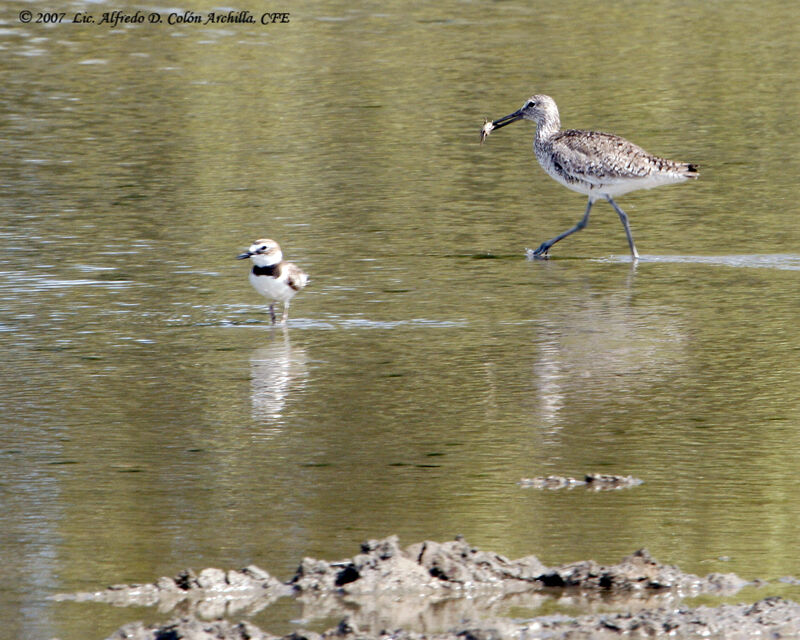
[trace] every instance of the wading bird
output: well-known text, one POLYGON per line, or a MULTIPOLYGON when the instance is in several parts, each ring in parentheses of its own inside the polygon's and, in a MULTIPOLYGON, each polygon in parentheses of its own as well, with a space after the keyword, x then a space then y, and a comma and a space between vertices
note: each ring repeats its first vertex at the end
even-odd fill
POLYGON ((699 177, 697 165, 673 161, 654 156, 638 146, 616 135, 594 131, 572 130, 560 130, 559 112, 555 101, 547 95, 534 95, 526 101, 522 108, 509 115, 493 121, 487 121, 481 131, 481 143, 494 130, 522 119, 534 121, 537 127, 533 147, 538 162, 551 177, 568 188, 588 196, 588 201, 584 215, 577 224, 555 237, 542 243, 536 250, 526 249, 529 258, 544 258, 554 244, 587 226, 593 203, 602 198, 608 201, 617 213, 625 229, 633 260, 639 259, 630 228, 627 215, 612 198, 632 191, 681 182, 699 177))
MULTIPOLYGON (((308 283, 308 275, 293 263, 284 261, 281 249, 276 241, 269 239, 260 239, 251 245, 249 250, 239 255, 236 259, 243 259, 250 258, 253 264, 249 277, 252 286, 262 295, 274 301, 283 302, 282 324, 288 321, 289 302, 294 295, 308 283)), ((274 302, 270 302, 269 308, 272 324, 276 324, 276 315, 274 309, 274 302)))

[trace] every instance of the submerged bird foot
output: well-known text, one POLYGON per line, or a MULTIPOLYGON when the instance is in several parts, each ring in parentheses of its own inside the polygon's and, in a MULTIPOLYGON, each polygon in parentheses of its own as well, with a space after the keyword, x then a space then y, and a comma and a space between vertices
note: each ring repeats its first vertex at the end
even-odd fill
POLYGON ((529 248, 526 248, 526 256, 529 260, 538 259, 549 259, 549 251, 551 244, 547 242, 543 242, 535 251, 529 248))

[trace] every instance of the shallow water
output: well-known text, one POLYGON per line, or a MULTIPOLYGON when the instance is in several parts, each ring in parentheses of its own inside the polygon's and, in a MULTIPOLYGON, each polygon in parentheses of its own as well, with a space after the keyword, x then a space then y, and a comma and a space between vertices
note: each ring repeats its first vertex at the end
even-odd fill
MULTIPOLYGON (((448 3, 412 10, 319 1, 292 11, 290 24, 267 27, 21 25, 14 4, 0 26, 3 155, 0 159, 0 339, 5 357, 0 365, 0 555, 11 582, 0 588, 0 617, 10 638, 100 638, 132 620, 164 621, 167 612, 48 601, 49 595, 173 575, 183 568, 259 566, 287 579, 304 555, 333 559, 355 554, 361 540, 397 533, 403 543, 465 535, 473 544, 514 557, 536 553, 546 564, 589 558, 610 563, 644 545, 659 559, 691 572, 734 571, 747 578, 800 575, 795 543, 800 507, 795 477, 800 444, 799 230, 795 222, 800 156, 797 9, 782 3, 591 8, 571 3, 448 3), (614 130, 658 154, 701 164, 699 182, 622 197, 642 259, 632 266, 623 230, 611 207, 598 202, 589 227, 554 247, 552 261, 526 261, 523 252, 577 222, 585 202, 546 177, 531 155, 532 125, 517 123, 478 145, 480 124, 516 110, 534 90, 555 96, 565 126, 614 130), (313 279, 293 303, 289 330, 273 329, 236 253, 263 235, 276 238, 313 279), (626 492, 539 491, 516 486, 523 476, 632 473, 645 483, 626 492)), ((298 604, 283 600, 252 618, 265 629, 287 633, 304 614, 298 604)), ((776 592, 800 598, 797 588, 770 586, 750 599, 776 592)), ((100 12, 119 8, 93 4, 60 10, 100 12)), ((320 629, 336 622, 336 612, 309 625, 320 629)))

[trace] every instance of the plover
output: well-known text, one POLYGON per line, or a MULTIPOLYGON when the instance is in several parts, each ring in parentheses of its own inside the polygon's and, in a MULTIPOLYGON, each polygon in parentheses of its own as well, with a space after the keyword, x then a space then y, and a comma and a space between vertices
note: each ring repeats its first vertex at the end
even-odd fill
POLYGON ((521 119, 533 120, 537 126, 533 148, 538 162, 551 177, 568 188, 588 196, 588 202, 582 219, 574 226, 548 241, 542 243, 536 250, 525 249, 529 258, 546 257, 552 245, 586 226, 593 203, 600 198, 606 199, 618 214, 625 230, 633 259, 639 259, 626 214, 612 198, 639 189, 647 189, 663 185, 682 182, 699 176, 697 165, 673 161, 654 156, 638 146, 616 135, 594 131, 572 130, 561 131, 559 113, 555 101, 547 95, 534 95, 525 102, 522 108, 509 115, 491 122, 487 120, 481 130, 481 143, 494 130, 521 119))
MULTIPOLYGON (((251 258, 253 265, 249 278, 252 286, 262 295, 274 301, 283 302, 284 307, 282 319, 284 325, 288 320, 289 302, 294 295, 308 283, 308 275, 293 263, 283 261, 283 254, 278 243, 270 239, 260 239, 251 245, 247 251, 239 255, 237 259, 251 258)), ((272 324, 276 324, 276 315, 274 309, 274 302, 270 302, 269 308, 272 324)))

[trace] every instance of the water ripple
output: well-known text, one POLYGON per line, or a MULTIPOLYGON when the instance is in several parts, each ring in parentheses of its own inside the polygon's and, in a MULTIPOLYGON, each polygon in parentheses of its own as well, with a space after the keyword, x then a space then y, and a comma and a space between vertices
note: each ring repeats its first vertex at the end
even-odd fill
MULTIPOLYGON (((306 329, 326 329, 330 330, 339 328, 346 329, 392 329, 400 327, 419 327, 450 328, 467 326, 467 321, 459 321, 437 320, 420 318, 392 321, 382 321, 363 318, 338 318, 327 320, 304 318, 291 318, 289 328, 306 329)), ((207 325, 216 325, 227 328, 272 328, 268 320, 260 321, 247 320, 243 322, 225 319, 217 323, 203 323, 207 325)))
MULTIPOLYGON (((744 268, 769 268, 781 270, 800 270, 800 255, 794 254, 745 254, 741 255, 705 256, 681 255, 641 255, 638 263, 675 263, 698 264, 744 268)), ((596 262, 630 262, 630 256, 612 256, 607 258, 597 259, 596 262)))

